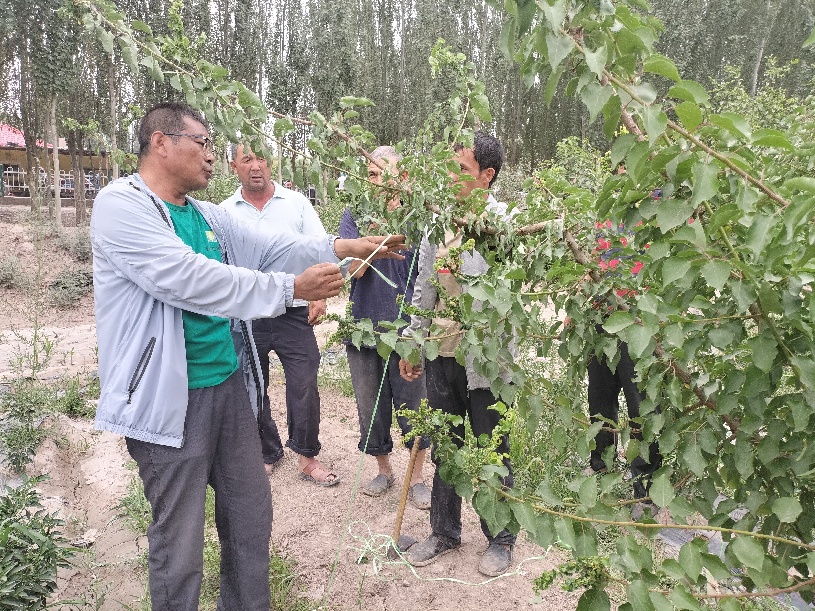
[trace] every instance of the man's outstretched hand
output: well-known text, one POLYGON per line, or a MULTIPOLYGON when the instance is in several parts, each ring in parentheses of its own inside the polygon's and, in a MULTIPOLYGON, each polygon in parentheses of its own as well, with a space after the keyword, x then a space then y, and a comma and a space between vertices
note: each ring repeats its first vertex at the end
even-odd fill
POLYGON ((338 295, 344 283, 344 279, 338 265, 334 263, 321 263, 308 268, 294 278, 294 298, 310 301, 317 301, 338 295))
POLYGON ((404 235, 394 235, 389 237, 383 236, 368 236, 355 239, 337 239, 334 243, 335 252, 340 259, 351 257, 366 259, 374 252, 372 259, 389 258, 403 260, 404 256, 398 253, 406 248, 404 235))

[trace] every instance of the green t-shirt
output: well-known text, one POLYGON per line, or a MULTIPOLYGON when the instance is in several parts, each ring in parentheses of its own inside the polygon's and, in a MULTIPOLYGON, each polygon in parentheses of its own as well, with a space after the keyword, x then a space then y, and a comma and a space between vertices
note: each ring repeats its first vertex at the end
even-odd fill
MULTIPOLYGON (((193 389, 215 386, 223 382, 238 369, 238 361, 231 334, 229 319, 193 313, 185 310, 182 315, 187 360, 188 388, 193 389)), ((191 205, 179 206, 165 202, 168 206, 177 236, 195 252, 222 263, 220 246, 214 233, 200 212, 191 205)))

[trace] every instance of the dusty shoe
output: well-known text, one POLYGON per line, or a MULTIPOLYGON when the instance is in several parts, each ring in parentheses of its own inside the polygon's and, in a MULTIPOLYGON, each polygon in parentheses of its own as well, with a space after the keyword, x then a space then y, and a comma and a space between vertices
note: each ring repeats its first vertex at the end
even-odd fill
POLYGON ((366 496, 377 497, 381 496, 395 483, 395 476, 380 473, 361 489, 366 496))
POLYGON ((482 556, 478 569, 481 574, 491 577, 496 577, 505 573, 508 569, 512 560, 512 545, 490 542, 489 546, 482 556))
POLYGON ((417 567, 426 566, 433 563, 440 557, 458 548, 461 543, 451 544, 433 534, 432 534, 424 541, 411 546, 407 554, 407 559, 410 564, 417 567))
POLYGON ((409 498, 415 507, 422 510, 428 510, 431 506, 431 490, 424 482, 420 482, 410 487, 409 492, 409 498))
POLYGON ((590 477, 590 476, 606 474, 609 471, 605 468, 601 469, 602 470, 596 471, 593 467, 589 466, 581 471, 581 474, 586 477, 590 477))

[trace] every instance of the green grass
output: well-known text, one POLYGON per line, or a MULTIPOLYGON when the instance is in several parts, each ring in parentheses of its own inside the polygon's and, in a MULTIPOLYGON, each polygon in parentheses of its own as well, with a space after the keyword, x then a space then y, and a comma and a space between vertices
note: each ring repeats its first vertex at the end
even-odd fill
POLYGON ((354 397, 354 391, 351 379, 348 362, 344 355, 344 348, 341 357, 337 358, 335 364, 331 365, 324 360, 321 364, 318 373, 318 385, 320 389, 330 390, 348 398, 354 397))
MULTIPOLYGON (((146 534, 147 528, 151 522, 152 518, 152 512, 151 507, 144 495, 144 491, 141 478, 135 473, 128 484, 126 495, 119 502, 116 508, 120 511, 116 516, 121 519, 135 532, 139 534, 146 534)), ((135 469, 135 463, 131 462, 127 467, 131 469, 135 469)))

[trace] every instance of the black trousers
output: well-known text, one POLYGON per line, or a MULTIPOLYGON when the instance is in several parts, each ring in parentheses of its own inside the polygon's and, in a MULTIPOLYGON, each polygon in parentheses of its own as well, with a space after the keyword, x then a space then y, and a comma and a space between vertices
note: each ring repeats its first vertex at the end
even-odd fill
MULTIPOLYGON (((488 388, 468 390, 466 370, 452 357, 440 357, 426 363, 427 394, 429 406, 447 413, 469 418, 474 436, 490 435, 502 416, 495 410, 487 409, 499 401, 488 388)), ((433 534, 453 544, 461 543, 461 499, 456 492, 454 486, 445 482, 439 475, 439 462, 434 452, 433 460, 436 466, 431 496, 430 520, 433 534)), ((487 527, 485 520, 481 519, 481 530, 490 542, 513 545, 516 537, 505 529, 493 537, 487 527)), ((503 481, 504 487, 511 488, 514 482, 510 459, 504 458, 504 464, 510 471, 503 481)), ((465 433, 464 422, 458 426, 450 431, 456 436, 456 444, 460 446, 465 433)), ((509 436, 504 436, 496 451, 509 454, 509 436)))
MULTIPOLYGON (((320 354, 313 328, 308 322, 308 306, 287 309, 286 313, 274 318, 253 320, 252 327, 264 381, 268 386, 269 376, 269 353, 273 350, 280 360, 284 370, 286 385, 286 400, 288 431, 288 440, 285 445, 301 456, 316 457, 322 447, 319 441, 320 399, 317 383, 317 375, 320 362, 320 354)), ((283 457, 283 448, 277 426, 272 418, 269 399, 265 395, 260 418, 261 443, 264 462, 270 465, 283 457)))
MULTIPOLYGON (((632 438, 642 441, 642 432, 640 424, 630 420, 640 417, 640 405, 646 394, 637 387, 635 365, 630 356, 626 342, 620 342, 620 358, 615 371, 611 370, 605 359, 599 360, 596 355, 592 356, 587 366, 588 378, 588 405, 592 422, 608 420, 618 423, 619 409, 619 392, 623 391, 627 406, 632 438)), ((649 444, 647 462, 640 455, 632 461, 631 468, 635 498, 646 497, 653 473, 662 465, 662 457, 659 450, 658 443, 655 441, 649 444)), ((590 452, 590 465, 596 472, 608 468, 603 456, 609 446, 616 450, 617 438, 615 433, 601 429, 595 439, 596 448, 590 452)))

